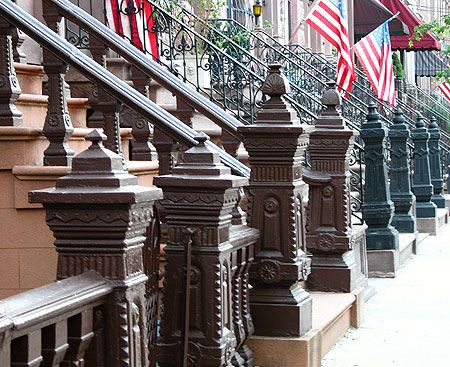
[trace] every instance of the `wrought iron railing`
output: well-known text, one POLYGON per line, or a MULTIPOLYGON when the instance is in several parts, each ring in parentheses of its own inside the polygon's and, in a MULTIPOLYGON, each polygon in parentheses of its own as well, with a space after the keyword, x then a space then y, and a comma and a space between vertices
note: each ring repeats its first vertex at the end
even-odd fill
MULTIPOLYGON (((152 0, 143 0, 138 7, 135 2, 127 0, 117 1, 118 16, 134 17, 142 23, 135 26, 142 31, 157 37, 158 48, 157 52, 144 42, 140 47, 144 53, 152 57, 185 82, 207 97, 217 105, 230 112, 243 123, 252 123, 261 104, 266 99, 260 90, 267 74, 268 66, 257 62, 255 58, 246 57, 246 50, 232 42, 226 45, 222 43, 222 39, 214 30, 207 27, 205 23, 194 21, 190 12, 173 2, 152 0), (144 6, 151 5, 151 14, 146 15, 154 20, 150 26, 145 15, 144 6)), ((308 121, 313 121, 316 117, 308 108, 296 100, 295 96, 301 96, 303 92, 298 88, 294 88, 294 92, 287 99, 302 117, 308 121)), ((124 30, 118 33, 133 44, 132 30, 124 30)), ((316 105, 321 106, 320 100, 315 100, 316 105)))

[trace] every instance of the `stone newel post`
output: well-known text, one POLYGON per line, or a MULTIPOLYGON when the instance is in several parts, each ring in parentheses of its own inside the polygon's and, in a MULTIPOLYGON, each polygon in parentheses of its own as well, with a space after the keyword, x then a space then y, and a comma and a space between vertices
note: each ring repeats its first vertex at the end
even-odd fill
POLYGON ((434 204, 439 208, 445 208, 445 198, 442 193, 443 187, 442 168, 441 163, 440 148, 439 143, 441 135, 436 119, 432 116, 429 126, 428 131, 430 135, 429 144, 430 158, 430 166, 431 182, 433 186, 433 194, 431 199, 434 204))
POLYGON ((253 246, 258 237, 258 231, 244 225, 232 226, 232 211, 238 200, 239 189, 249 181, 245 178, 232 175, 230 169, 222 164, 218 154, 211 151, 205 143, 207 136, 201 135, 195 139, 200 143, 184 153, 180 164, 173 168, 172 174, 156 177, 153 182, 164 190, 164 199, 160 202, 164 208, 167 232, 167 245, 165 249, 167 264, 165 270, 163 310, 161 321, 161 335, 158 346, 158 362, 161 367, 174 366, 253 366, 252 352, 245 346, 245 341, 253 332, 253 325, 250 314, 248 300, 249 296, 248 271, 253 258, 253 246))
POLYGON ((108 348, 107 364, 111 366, 148 366, 148 359, 145 290, 147 277, 144 273, 142 250, 146 229, 152 218, 153 202, 162 196, 159 189, 138 186, 136 177, 131 175, 125 170, 120 156, 104 148, 101 143, 107 137, 95 130, 85 137, 92 142, 91 147, 74 158, 72 164, 72 172, 56 181, 56 188, 30 192, 30 201, 43 203, 46 213, 46 220, 55 237, 55 244, 58 254, 57 278, 62 279, 78 275, 91 269, 117 285, 104 311, 106 341, 108 348))
POLYGON ((311 127, 301 124, 294 110, 281 97, 289 91, 289 84, 280 71, 281 65, 270 65, 271 70, 262 88, 262 92, 270 97, 258 113, 255 124, 239 128, 245 147, 248 152, 251 169, 251 176, 248 191, 249 199, 248 220, 249 225, 261 231, 261 238, 255 248, 255 262, 251 270, 251 310, 255 326, 255 334, 263 336, 301 336, 311 328, 311 296, 302 287, 300 282, 305 280, 310 271, 310 262, 305 253, 305 218, 303 204, 302 162, 311 127))
POLYGON ((435 204, 431 200, 433 192, 433 187, 430 174, 430 167, 428 143, 430 135, 427 130, 422 116, 420 114, 417 119, 416 126, 412 133, 412 139, 414 143, 414 162, 413 187, 413 193, 415 194, 417 202, 416 205, 416 214, 417 218, 435 218, 437 212, 435 204))
POLYGON ((336 108, 340 103, 340 97, 335 88, 335 83, 330 83, 330 89, 325 92, 322 102, 327 108, 317 120, 315 125, 316 129, 310 134, 309 151, 311 170, 305 169, 303 175, 305 182, 309 184, 309 204, 306 241, 308 250, 313 254, 311 274, 308 279, 308 287, 313 290, 342 292, 351 292, 360 287, 365 285, 365 278, 362 272, 361 261, 358 252, 354 251, 352 241, 352 231, 350 221, 350 186, 349 155, 354 142, 353 131, 345 127, 343 120, 336 108))
POLYGON ((405 123, 405 119, 402 111, 397 108, 395 112, 394 124, 390 127, 389 136, 391 147, 390 191, 391 197, 395 205, 395 213, 391 224, 401 233, 414 233, 416 230, 416 220, 411 212, 415 198, 411 190, 411 185, 410 168, 408 157, 409 153, 408 149, 408 140, 410 136, 410 132, 405 123))
POLYGON ((380 120, 378 112, 373 101, 369 106, 369 112, 366 122, 362 124, 361 131, 361 137, 364 142, 364 156, 366 167, 365 174, 364 197, 364 202, 362 207, 363 217, 368 226, 366 233, 367 250, 383 250, 398 249, 399 244, 398 239, 398 231, 390 225, 394 211, 394 205, 391 200, 388 181, 387 168, 385 156, 386 152, 386 145, 387 129, 380 120))

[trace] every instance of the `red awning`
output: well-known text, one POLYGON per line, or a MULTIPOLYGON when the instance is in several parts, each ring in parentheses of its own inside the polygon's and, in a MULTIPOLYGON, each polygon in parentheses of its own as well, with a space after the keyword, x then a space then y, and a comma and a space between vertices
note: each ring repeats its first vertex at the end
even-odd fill
MULTIPOLYGON (((377 0, 356 0, 354 3, 354 26, 355 42, 367 35, 380 25, 382 23, 394 15, 383 5, 377 0)), ((405 35, 409 34, 408 27, 397 18, 395 18, 389 24, 390 35, 405 35)))
MULTIPOLYGON (((431 34, 427 32, 420 41, 414 41, 413 47, 409 47, 410 36, 391 36, 392 50, 404 50, 408 51, 423 50, 440 50, 440 42, 431 34)), ((420 19, 407 7, 402 0, 381 0, 381 3, 387 7, 393 14, 399 12, 398 18, 407 25, 411 35, 413 32, 415 27, 421 23, 420 19)))

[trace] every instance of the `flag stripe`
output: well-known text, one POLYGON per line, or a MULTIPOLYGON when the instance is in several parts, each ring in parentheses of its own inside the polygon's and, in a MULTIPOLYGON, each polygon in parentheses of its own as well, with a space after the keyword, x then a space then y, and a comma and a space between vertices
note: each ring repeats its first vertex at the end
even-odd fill
POLYGON ((448 101, 450 101, 450 85, 448 83, 444 82, 439 85, 439 88, 444 96, 445 96, 448 101))

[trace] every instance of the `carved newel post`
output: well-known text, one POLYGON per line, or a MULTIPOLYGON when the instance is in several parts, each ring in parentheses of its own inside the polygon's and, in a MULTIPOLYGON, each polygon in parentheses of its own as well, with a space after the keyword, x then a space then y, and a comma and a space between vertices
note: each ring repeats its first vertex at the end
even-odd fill
POLYGON ((361 137, 364 142, 364 158, 366 167, 365 172, 364 197, 364 202, 362 207, 363 217, 368 227, 366 230, 366 238, 367 250, 383 250, 398 249, 399 244, 398 239, 398 232, 391 224, 394 211, 394 205, 391 200, 389 188, 386 159, 386 139, 388 132, 386 128, 380 120, 378 112, 375 105, 372 101, 369 105, 369 111, 366 122, 362 124, 361 131, 361 137))
POLYGON ((414 161, 413 184, 412 188, 416 198, 416 214, 417 218, 432 218, 436 217, 437 211, 437 207, 431 200, 433 192, 433 186, 431 181, 430 168, 429 153, 428 144, 430 135, 425 126, 424 119, 420 114, 417 118, 416 127, 412 132, 412 138, 414 145, 414 161))
MULTIPOLYGON (((43 203, 46 213, 46 222, 55 235, 55 244, 58 255, 57 278, 62 279, 78 275, 91 269, 115 284, 115 289, 107 304, 102 317, 105 321, 105 333, 108 352, 106 356, 108 366, 148 366, 148 356, 145 293, 146 276, 143 270, 143 257, 142 252, 146 229, 152 218, 153 202, 162 196, 159 189, 138 186, 136 177, 131 175, 125 170, 120 156, 104 148, 101 143, 107 137, 95 130, 85 137, 92 142, 91 147, 73 158, 71 173, 57 180, 56 188, 34 191, 29 194, 31 202, 43 203)), ((80 353, 84 353, 93 335, 81 340, 80 353)))
POLYGON ((441 154, 440 156, 441 149, 439 145, 441 134, 435 117, 432 117, 429 124, 428 131, 430 135, 429 144, 429 153, 431 182, 433 186, 433 194, 431 200, 438 208, 445 208, 445 198, 442 193, 443 189, 442 167, 441 164, 441 154))
POLYGON ((155 177, 154 183, 163 189, 164 199, 160 202, 164 209, 167 232, 166 260, 161 335, 158 345, 158 362, 160 367, 173 366, 253 366, 252 353, 244 344, 247 337, 253 333, 253 326, 249 310, 249 296, 248 271, 253 258, 253 247, 258 237, 258 231, 245 225, 231 226, 232 208, 237 204, 239 189, 249 181, 245 178, 232 175, 230 169, 221 164, 219 156, 206 146, 207 135, 202 134, 196 138, 199 144, 185 152, 180 164, 173 169, 171 175, 155 177))
POLYGON ((336 108, 341 104, 340 97, 334 83, 329 83, 329 88, 325 93, 321 101, 327 108, 316 121, 315 125, 316 129, 311 133, 309 143, 309 155, 312 169, 304 169, 303 174, 305 182, 309 184, 309 204, 306 241, 309 252, 313 254, 311 274, 308 279, 308 288, 312 290, 340 292, 350 292, 366 284, 366 280, 362 272, 359 252, 353 249, 351 224, 350 219, 350 183, 349 156, 354 142, 353 131, 345 127, 343 119, 336 108))
POLYGON ((255 253, 255 262, 251 269, 251 307, 255 328, 255 334, 263 336, 299 336, 305 334, 311 327, 311 295, 303 289, 301 282, 305 280, 310 272, 310 262, 305 253, 305 220, 303 204, 303 191, 305 184, 302 180, 302 163, 311 127, 301 124, 295 111, 281 96, 289 92, 289 84, 285 77, 281 75, 281 64, 270 65, 270 72, 262 88, 262 92, 271 98, 260 108, 254 125, 241 127, 237 130, 242 136, 245 147, 248 152, 251 169, 251 176, 248 191, 248 225, 261 230, 261 237, 256 246, 255 253))
POLYGON ((406 125, 403 112, 398 107, 395 111, 395 116, 393 120, 393 124, 390 128, 389 133, 389 137, 391 146, 390 191, 392 200, 395 206, 395 212, 392 220, 392 224, 400 233, 414 233, 416 230, 416 220, 412 213, 412 208, 415 198, 411 190, 410 164, 408 158, 409 154, 408 143, 410 136, 410 132, 406 125))

